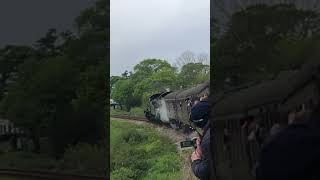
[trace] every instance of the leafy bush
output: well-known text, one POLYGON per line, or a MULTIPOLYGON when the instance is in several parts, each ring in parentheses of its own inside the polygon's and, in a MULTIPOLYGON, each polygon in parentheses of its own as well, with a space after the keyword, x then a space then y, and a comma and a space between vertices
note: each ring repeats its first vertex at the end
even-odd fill
POLYGON ((103 148, 96 145, 83 144, 79 144, 68 148, 64 154, 64 157, 60 160, 54 159, 47 155, 43 154, 39 154, 28 152, 11 152, 0 154, 0 168, 15 168, 29 170, 35 170, 56 171, 74 173, 88 175, 105 176, 108 162, 107 157, 107 153, 106 148, 103 148))
POLYGON ((147 126, 138 125, 126 122, 115 121, 111 120, 111 175, 112 179, 180 179, 181 159, 176 151, 176 147, 167 137, 159 136, 155 130, 147 126))
POLYGON ((123 167, 119 168, 121 169, 116 170, 111 173, 111 179, 116 180, 121 180, 134 179, 136 176, 134 172, 130 169, 123 167))
POLYGON ((169 153, 164 155, 163 155, 153 160, 152 164, 154 164, 152 168, 149 169, 150 172, 164 173, 177 172, 181 168, 181 164, 179 160, 180 160, 176 153, 169 153))
POLYGON ((123 137, 123 139, 126 143, 133 144, 144 143, 147 139, 148 138, 146 134, 136 131, 138 130, 131 129, 125 132, 124 133, 122 137, 123 137))
POLYGON ((84 174, 91 174, 98 175, 102 176, 105 175, 107 166, 107 153, 106 148, 98 147, 97 145, 93 145, 82 143, 84 144, 77 144, 76 146, 70 147, 68 148, 64 154, 64 158, 60 161, 60 165, 59 168, 68 170, 84 174))
POLYGON ((144 117, 144 108, 140 107, 133 107, 132 109, 131 107, 130 114, 131 116, 144 117))
POLYGON ((56 169, 58 165, 58 162, 54 159, 53 159, 46 155, 27 152, 7 152, 9 153, 1 154, 0 157, 0 168, 16 168, 30 170, 37 170, 41 169, 52 170, 56 169))

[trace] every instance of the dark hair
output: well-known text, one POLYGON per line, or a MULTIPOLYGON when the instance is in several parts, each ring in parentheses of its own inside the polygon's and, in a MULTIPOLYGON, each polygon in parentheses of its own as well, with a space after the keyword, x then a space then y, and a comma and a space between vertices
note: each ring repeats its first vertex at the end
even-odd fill
POLYGON ((317 104, 315 108, 313 110, 309 118, 308 124, 312 127, 319 128, 320 128, 320 104, 317 104))
POLYGON ((209 119, 209 115, 210 107, 208 102, 199 102, 198 104, 194 105, 191 109, 190 119, 197 127, 202 128, 206 125, 209 119))

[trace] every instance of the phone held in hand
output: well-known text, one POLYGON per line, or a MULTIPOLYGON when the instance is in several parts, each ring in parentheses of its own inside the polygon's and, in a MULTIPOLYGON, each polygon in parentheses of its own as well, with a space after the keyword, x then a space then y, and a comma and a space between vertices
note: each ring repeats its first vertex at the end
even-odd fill
POLYGON ((197 147, 196 140, 198 139, 194 138, 192 140, 188 140, 180 142, 180 147, 183 148, 192 147, 196 148, 197 147))

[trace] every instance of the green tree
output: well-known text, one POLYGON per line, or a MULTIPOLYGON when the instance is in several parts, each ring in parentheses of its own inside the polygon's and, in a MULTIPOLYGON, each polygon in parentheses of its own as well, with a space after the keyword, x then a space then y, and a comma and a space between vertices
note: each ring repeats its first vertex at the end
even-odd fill
POLYGON ((181 68, 181 71, 178 76, 179 81, 179 85, 183 87, 184 88, 196 85, 202 83, 207 80, 209 80, 210 74, 209 75, 210 69, 210 67, 211 66, 200 63, 188 63, 181 68))
POLYGON ((110 79, 110 91, 112 95, 112 89, 113 89, 115 84, 117 81, 122 79, 122 77, 118 76, 111 76, 110 79))
POLYGON ((86 9, 77 17, 75 21, 75 25, 78 30, 78 34, 80 37, 70 42, 68 47, 67 54, 74 62, 74 66, 79 67, 83 72, 89 66, 94 65, 98 65, 102 62, 106 62, 109 51, 105 48, 109 41, 109 37, 107 34, 108 21, 109 21, 107 10, 107 0, 98 0, 93 6, 86 9))
POLYGON ((131 108, 135 106, 139 106, 141 103, 141 99, 140 101, 139 97, 133 96, 134 86, 134 84, 132 80, 130 79, 124 79, 116 82, 115 87, 112 92, 112 97, 119 103, 126 106, 127 111, 130 111, 131 108))
POLYGON ((275 5, 254 5, 233 14, 230 20, 227 24, 226 31, 217 37, 216 44, 212 44, 216 49, 212 51, 214 60, 213 60, 215 87, 221 87, 227 79, 234 85, 250 81, 262 80, 272 77, 278 73, 280 69, 283 70, 287 67, 286 63, 293 64, 295 62, 277 58, 282 47, 286 48, 290 46, 288 43, 286 47, 280 45, 281 43, 288 42, 295 44, 295 42, 303 42, 299 40, 310 38, 319 38, 319 15, 317 12, 310 10, 297 9, 294 4, 277 4, 275 5), (275 64, 283 66, 275 68, 275 64), (277 62, 278 60, 287 62, 285 63, 277 62))
POLYGON ((59 58, 41 62, 37 61, 29 61, 21 65, 19 69, 16 82, 10 85, 8 93, 3 102, 2 107, 5 116, 12 121, 19 127, 25 128, 30 134, 34 143, 35 151, 38 152, 40 148, 39 140, 41 128, 46 127, 50 121, 53 121, 56 114, 59 109, 63 109, 75 96, 75 89, 77 82, 76 72, 69 63, 66 63, 64 58, 59 58))
POLYGON ((17 72, 17 67, 25 61, 31 57, 35 57, 35 51, 36 50, 31 47, 25 46, 14 46, 8 45, 1 49, 0 50, 0 99, 2 98, 3 94, 6 90, 7 85, 10 80, 12 81, 15 76, 17 72))
POLYGON ((48 30, 45 36, 41 38, 37 41, 36 42, 34 46, 37 48, 37 52, 39 57, 49 57, 56 56, 60 54, 58 46, 57 41, 59 37, 59 34, 58 34, 56 29, 52 28, 48 30))
POLYGON ((112 80, 117 82, 113 85, 112 94, 112 98, 118 102, 126 106, 128 112, 132 107, 139 106, 146 102, 146 98, 151 94, 166 90, 166 88, 174 89, 177 85, 176 69, 170 65, 167 61, 158 59, 147 59, 134 66, 134 72, 125 71, 120 79, 119 77, 112 80))
MULTIPOLYGON (((35 50, 29 52, 19 58, 20 62, 16 65, 12 65, 12 71, 17 73, 12 77, 12 81, 8 86, 8 92, 1 102, 1 110, 2 116, 7 118, 14 122, 17 126, 23 128, 28 131, 35 145, 35 151, 39 151, 39 138, 42 136, 48 136, 55 156, 61 155, 67 145, 82 142, 96 143, 105 137, 105 115, 107 95, 106 90, 109 79, 105 61, 108 55, 105 46, 107 41, 106 24, 108 19, 106 16, 106 0, 98 0, 94 6, 83 11, 76 21, 79 32, 75 35, 67 31, 59 33, 54 29, 49 29, 46 35, 35 43, 35 50)), ((0 63, 8 61, 9 63, 10 58, 1 55, 0 63)), ((17 53, 13 54, 18 57, 17 53)))
POLYGON ((134 66, 134 71, 132 75, 133 80, 137 82, 149 77, 153 75, 152 74, 157 72, 163 68, 172 68, 172 67, 167 61, 158 59, 147 59, 134 66))
POLYGON ((151 76, 136 84, 134 90, 133 95, 140 98, 141 99, 143 104, 148 101, 148 98, 153 94, 166 91, 167 89, 171 90, 175 90, 178 89, 178 85, 177 74, 175 68, 169 67, 171 68, 165 67, 155 72, 151 75, 151 76))

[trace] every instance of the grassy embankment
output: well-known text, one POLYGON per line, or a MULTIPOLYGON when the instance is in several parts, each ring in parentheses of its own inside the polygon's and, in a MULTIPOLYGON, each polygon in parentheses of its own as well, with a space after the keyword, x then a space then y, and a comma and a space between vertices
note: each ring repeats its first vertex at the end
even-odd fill
POLYGON ((113 115, 128 115, 136 117, 144 117, 144 109, 140 107, 133 107, 135 108, 131 108, 130 112, 123 110, 110 108, 110 113, 111 117, 113 115))
MULTIPOLYGON (((0 168, 6 169, 7 168, 14 168, 26 170, 54 171, 83 175, 104 176, 105 174, 106 164, 107 160, 105 155, 106 149, 97 146, 86 144, 80 144, 69 148, 64 154, 63 159, 57 160, 44 153, 39 154, 28 152, 6 152, 0 153, 0 168)), ((4 178, 0 176, 0 179, 4 178)))
POLYGON ((165 180, 177 180, 182 179, 183 158, 181 157, 177 151, 176 145, 167 137, 159 135, 155 130, 148 126, 144 125, 139 125, 122 121, 118 121, 113 119, 111 121, 111 133, 110 137, 111 153, 111 179, 114 180, 137 179, 148 180, 152 179, 165 180))

